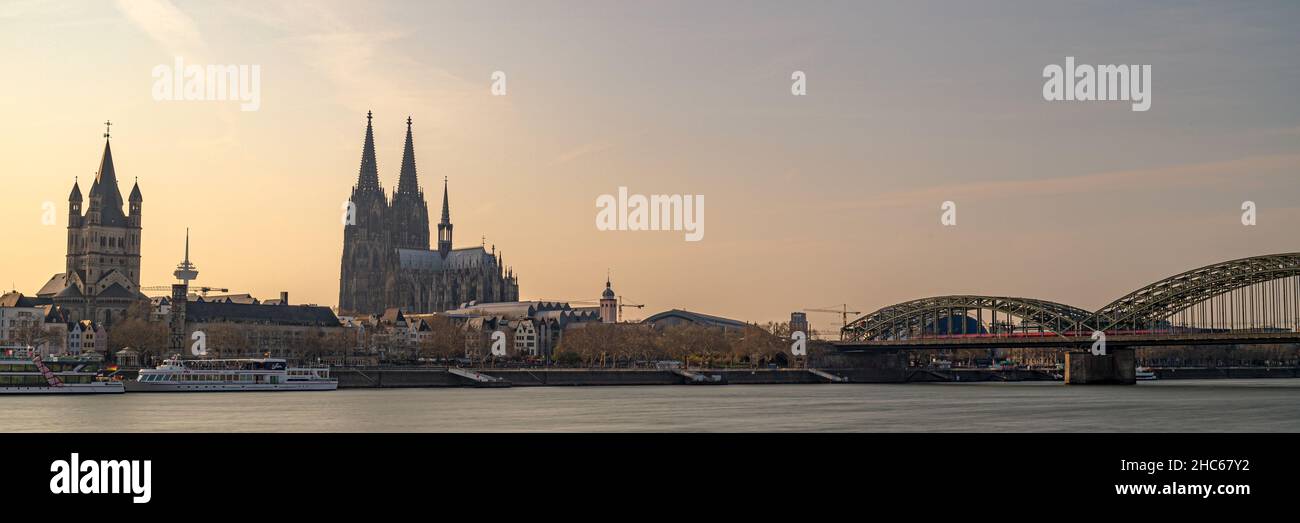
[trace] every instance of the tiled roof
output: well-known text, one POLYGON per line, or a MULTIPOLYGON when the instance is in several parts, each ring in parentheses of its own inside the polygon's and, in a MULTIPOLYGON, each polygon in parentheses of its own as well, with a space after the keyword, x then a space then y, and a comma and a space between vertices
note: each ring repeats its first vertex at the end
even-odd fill
POLYGON ((219 322, 252 323, 309 326, 340 326, 339 320, 328 307, 319 306, 297 305, 293 306, 227 303, 191 302, 186 307, 186 322, 219 322))
POLYGON ((52 296, 58 293, 66 287, 66 273, 59 273, 52 276, 48 282, 37 292, 37 296, 52 296))

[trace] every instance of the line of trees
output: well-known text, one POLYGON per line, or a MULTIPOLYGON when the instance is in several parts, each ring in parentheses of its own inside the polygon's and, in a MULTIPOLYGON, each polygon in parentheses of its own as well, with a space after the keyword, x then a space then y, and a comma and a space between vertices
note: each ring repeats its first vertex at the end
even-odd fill
POLYGON ((770 323, 765 326, 752 325, 740 330, 727 330, 699 325, 685 324, 656 328, 646 325, 614 324, 596 324, 592 323, 566 330, 556 351, 555 360, 560 365, 592 367, 632 367, 665 360, 679 361, 691 366, 726 367, 756 367, 770 364, 785 365, 791 360, 788 323, 770 323))

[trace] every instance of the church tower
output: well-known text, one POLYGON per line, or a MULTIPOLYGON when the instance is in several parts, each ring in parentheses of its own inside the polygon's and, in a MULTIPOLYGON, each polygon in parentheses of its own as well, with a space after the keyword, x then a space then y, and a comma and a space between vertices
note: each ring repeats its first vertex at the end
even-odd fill
POLYGON ((453 227, 449 217, 448 191, 446 178, 444 178, 444 195, 442 207, 441 221, 438 225, 438 251, 441 258, 446 259, 452 248, 452 237, 453 227))
POLYGON ((389 218, 395 248, 428 250, 430 246, 430 234, 427 204, 422 191, 419 187, 414 154, 411 118, 408 115, 405 143, 397 189, 393 195, 389 218))
POLYGON ((384 295, 385 276, 392 254, 392 236, 388 221, 388 201, 378 178, 372 122, 373 114, 368 112, 360 169, 357 182, 353 187, 344 218, 344 245, 341 262, 339 310, 351 313, 382 313, 386 299, 384 295))
POLYGON ((617 323, 617 298, 615 293, 611 287, 611 283, 607 274, 606 287, 602 294, 599 304, 599 308, 600 318, 602 323, 617 323))
POLYGON ((130 195, 128 214, 123 213, 123 202, 118 184, 111 150, 110 133, 105 131, 105 143, 100 165, 88 194, 88 205, 83 212, 81 191, 76 180, 69 197, 68 241, 63 289, 53 297, 55 302, 70 311, 72 321, 90 320, 110 325, 121 316, 132 302, 143 297, 139 292, 142 215, 141 211, 143 199, 137 182, 130 195))

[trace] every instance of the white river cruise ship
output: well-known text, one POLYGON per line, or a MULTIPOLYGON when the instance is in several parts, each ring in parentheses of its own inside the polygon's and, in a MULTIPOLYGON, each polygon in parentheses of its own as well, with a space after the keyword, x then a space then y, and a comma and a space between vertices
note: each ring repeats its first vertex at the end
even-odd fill
POLYGON ((337 379, 329 377, 329 367, 290 367, 284 359, 267 358, 257 359, 182 359, 172 356, 154 369, 141 369, 136 380, 127 382, 126 389, 131 392, 273 391, 312 391, 337 389, 337 379))
POLYGON ((47 362, 37 351, 26 349, 7 350, 5 355, 0 355, 0 394, 75 394, 124 393, 123 383, 104 376, 102 358, 96 355, 74 356, 52 356, 47 362))

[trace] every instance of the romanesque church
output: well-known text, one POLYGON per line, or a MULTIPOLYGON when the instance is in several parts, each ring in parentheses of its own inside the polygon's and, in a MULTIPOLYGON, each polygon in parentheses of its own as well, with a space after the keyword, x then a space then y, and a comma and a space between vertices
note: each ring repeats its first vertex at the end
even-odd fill
POLYGON ((359 176, 352 190, 344 231, 344 243, 341 264, 339 310, 341 314, 378 314, 395 307, 409 313, 441 312, 473 302, 480 303, 518 300, 518 283, 512 271, 503 266, 500 254, 483 246, 453 249, 453 226, 450 219, 447 184, 445 179, 436 250, 430 250, 430 230, 427 204, 417 178, 411 121, 408 117, 404 149, 397 187, 390 200, 379 181, 372 124, 372 114, 368 112, 359 176))
POLYGON ((68 312, 69 321, 89 320, 108 326, 124 315, 127 308, 137 300, 147 299, 139 290, 141 258, 142 195, 137 182, 127 198, 127 212, 123 212, 123 202, 116 175, 108 132, 99 167, 88 194, 88 202, 84 199, 79 185, 75 180, 69 196, 66 262, 64 271, 53 276, 38 292, 38 297, 48 299, 68 312), (83 212, 83 203, 88 203, 83 212))

